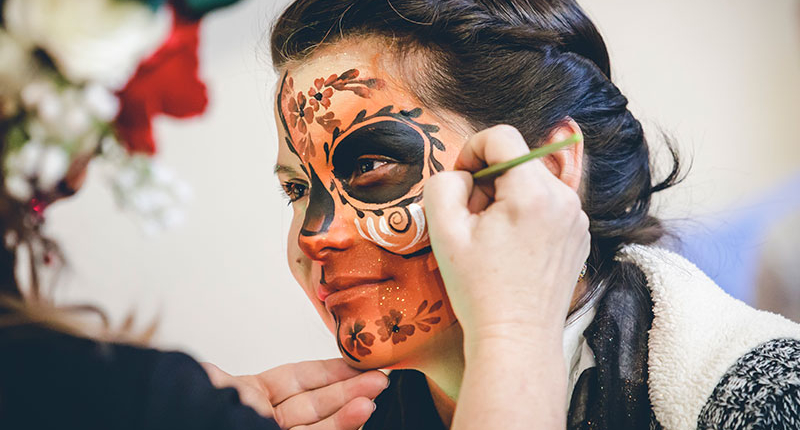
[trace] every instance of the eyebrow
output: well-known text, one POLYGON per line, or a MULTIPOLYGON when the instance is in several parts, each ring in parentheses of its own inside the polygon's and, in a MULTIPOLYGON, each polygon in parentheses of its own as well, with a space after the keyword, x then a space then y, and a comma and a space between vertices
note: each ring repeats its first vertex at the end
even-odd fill
POLYGON ((290 175, 299 176, 298 172, 293 168, 285 165, 277 164, 274 166, 273 173, 276 174, 286 174, 290 175))

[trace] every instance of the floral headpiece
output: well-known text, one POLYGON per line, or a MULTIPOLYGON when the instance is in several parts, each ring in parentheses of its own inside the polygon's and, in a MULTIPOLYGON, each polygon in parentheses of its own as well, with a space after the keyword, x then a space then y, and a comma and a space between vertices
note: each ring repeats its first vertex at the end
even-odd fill
POLYGON ((229 0, 0 0, 0 138, 3 142, 2 164, 6 195, 29 205, 39 217, 49 203, 74 193, 80 186, 90 160, 99 155, 114 167, 109 183, 120 206, 135 213, 149 232, 174 224, 180 217, 179 205, 188 198, 189 188, 153 158, 158 150, 151 127, 152 117, 162 114, 183 119, 204 113, 208 101, 205 86, 198 76, 199 20, 206 12, 236 2, 229 0))

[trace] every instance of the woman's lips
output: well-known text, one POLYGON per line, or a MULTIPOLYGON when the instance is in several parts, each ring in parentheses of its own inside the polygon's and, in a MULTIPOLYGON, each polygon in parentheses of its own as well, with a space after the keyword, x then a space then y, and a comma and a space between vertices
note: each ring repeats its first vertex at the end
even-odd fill
POLYGON ((325 281, 318 284, 316 290, 317 296, 320 301, 325 302, 329 307, 329 297, 336 295, 341 297, 343 291, 354 289, 360 290, 372 288, 389 281, 392 278, 365 277, 343 276, 337 277, 328 277, 325 281))

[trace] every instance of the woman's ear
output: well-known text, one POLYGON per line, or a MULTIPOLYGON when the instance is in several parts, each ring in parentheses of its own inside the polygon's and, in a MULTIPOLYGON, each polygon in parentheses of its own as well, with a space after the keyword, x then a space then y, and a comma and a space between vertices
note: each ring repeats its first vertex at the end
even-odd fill
POLYGON ((546 167, 557 177, 569 187, 578 192, 582 180, 583 166, 583 156, 584 142, 582 132, 578 124, 573 119, 569 118, 556 127, 544 144, 545 145, 562 141, 567 139, 574 135, 578 135, 578 141, 575 143, 546 156, 542 160, 546 167))

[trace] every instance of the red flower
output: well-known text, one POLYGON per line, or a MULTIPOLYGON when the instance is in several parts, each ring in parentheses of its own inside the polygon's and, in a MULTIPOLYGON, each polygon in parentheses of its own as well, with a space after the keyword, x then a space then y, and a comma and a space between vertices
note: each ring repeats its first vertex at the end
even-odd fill
POLYGON ((400 325, 403 317, 401 313, 393 309, 389 311, 389 316, 382 316, 382 319, 375 322, 379 326, 378 333, 382 342, 384 342, 391 338, 393 344, 397 344, 406 340, 408 336, 414 335, 415 330, 415 326, 410 324, 400 325))
POLYGON ((196 116, 204 112, 208 102, 206 87, 198 75, 199 62, 198 58, 199 26, 200 21, 184 17, 174 13, 172 32, 163 45, 151 56, 140 64, 134 76, 118 94, 121 102, 121 108, 115 124, 122 142, 130 152, 156 153, 156 149, 151 122, 154 117, 160 114, 181 118, 196 116))
POLYGON ((442 300, 437 301, 429 308, 427 308, 429 301, 425 300, 419 306, 413 319, 417 327, 424 332, 429 332, 431 329, 431 325, 437 324, 441 321, 441 317, 431 317, 427 316, 439 310, 443 304, 442 300), (427 309, 427 313, 423 313, 426 309, 427 309), (418 318, 422 318, 421 322, 418 318))
POLYGON ((322 89, 325 83, 324 79, 320 78, 315 80, 314 87, 311 87, 308 92, 309 97, 309 104, 313 107, 315 111, 319 110, 320 105, 326 109, 330 107, 331 103, 330 98, 334 92, 333 88, 328 88, 322 89))
POLYGON ((334 112, 328 112, 321 116, 317 116, 316 121, 329 133, 333 133, 334 129, 341 125, 341 121, 334 118, 334 112))
POLYGON ((288 120, 291 127, 298 131, 301 135, 294 143, 298 152, 301 156, 302 160, 308 161, 309 157, 316 157, 316 151, 308 131, 308 125, 313 123, 314 117, 314 109, 310 106, 306 106, 306 99, 302 92, 298 92, 297 96, 289 98, 288 105, 289 116, 288 120))
POLYGON ((306 134, 308 130, 306 125, 312 123, 314 118, 314 109, 310 106, 306 106, 306 99, 302 92, 299 92, 296 98, 292 97, 289 101, 289 122, 291 126, 296 128, 301 134, 306 134))

